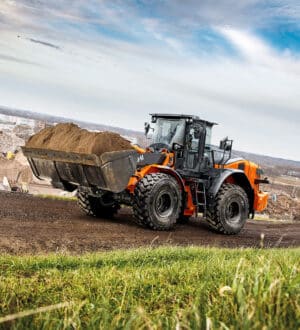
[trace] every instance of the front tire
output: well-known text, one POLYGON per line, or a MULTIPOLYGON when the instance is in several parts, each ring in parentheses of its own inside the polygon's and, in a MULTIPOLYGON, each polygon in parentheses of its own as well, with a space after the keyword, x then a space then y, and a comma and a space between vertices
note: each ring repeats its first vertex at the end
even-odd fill
POLYGON ((79 188, 77 194, 79 208, 86 214, 93 217, 112 219, 114 216, 120 208, 119 204, 112 200, 108 200, 103 198, 104 197, 97 197, 91 196, 88 192, 84 190, 79 188))
POLYGON ((240 232, 249 216, 249 204, 248 197, 244 189, 237 185, 231 184, 223 184, 218 193, 215 199, 214 205, 212 209, 207 211, 206 219, 209 224, 211 228, 223 234, 229 234, 227 235, 237 234, 240 232))
POLYGON ((182 200, 182 194, 179 185, 175 178, 167 174, 161 173, 153 173, 145 176, 137 185, 134 194, 133 211, 137 222, 154 230, 170 230, 175 224, 180 215, 182 200))

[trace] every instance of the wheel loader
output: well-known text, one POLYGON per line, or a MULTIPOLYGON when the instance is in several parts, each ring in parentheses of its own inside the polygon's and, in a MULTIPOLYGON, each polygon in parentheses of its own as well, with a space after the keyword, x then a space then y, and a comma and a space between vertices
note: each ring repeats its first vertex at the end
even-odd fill
POLYGON ((260 190, 260 184, 267 184, 268 180, 262 177, 262 170, 253 162, 232 156, 232 141, 227 138, 221 141, 219 147, 214 147, 211 143, 211 132, 215 124, 193 115, 159 114, 151 114, 151 123, 145 123, 145 132, 150 144, 146 149, 136 146, 131 150, 108 152, 101 155, 74 153, 43 149, 23 148, 23 152, 28 159, 34 174, 39 179, 50 178, 54 187, 58 187, 70 191, 77 189, 79 207, 88 215, 96 217, 113 217, 122 204, 132 207, 135 220, 139 224, 155 230, 169 230, 178 222, 187 222, 192 215, 197 218, 200 212, 212 229, 223 234, 238 234, 243 227, 247 219, 254 216, 255 211, 262 211, 267 206, 268 194, 260 190))

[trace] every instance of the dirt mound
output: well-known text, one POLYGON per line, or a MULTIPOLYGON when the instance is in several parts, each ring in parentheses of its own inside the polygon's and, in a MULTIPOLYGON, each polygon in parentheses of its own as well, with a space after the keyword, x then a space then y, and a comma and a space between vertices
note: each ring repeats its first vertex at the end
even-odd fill
POLYGON ((282 193, 279 195, 277 195, 277 200, 275 201, 274 202, 271 198, 268 202, 268 205, 266 211, 264 212, 270 216, 270 218, 276 219, 287 220, 299 220, 300 218, 300 202, 297 198, 293 198, 288 195, 289 194, 282 193))
POLYGON ((21 150, 17 152, 15 156, 15 161, 24 166, 30 167, 29 166, 29 164, 27 159, 24 155, 22 151, 21 150))
POLYGON ((20 138, 12 133, 4 132, 0 131, 0 152, 6 153, 10 151, 14 152, 14 151, 19 149, 19 147, 24 145, 25 144, 25 140, 20 138))
POLYGON ((21 183, 23 182, 28 183, 32 182, 33 178, 33 176, 28 163, 21 152, 20 152, 16 154, 16 158, 11 160, 7 160, 6 158, 0 158, 0 181, 1 183, 5 175, 8 179, 11 183, 21 183))
POLYGON ((93 132, 83 129, 72 123, 64 123, 51 127, 47 127, 31 137, 26 144, 26 147, 31 148, 37 148, 54 150, 59 151, 71 152, 100 155, 105 152, 114 151, 127 150, 133 148, 128 140, 122 138, 119 134, 111 132, 93 132))

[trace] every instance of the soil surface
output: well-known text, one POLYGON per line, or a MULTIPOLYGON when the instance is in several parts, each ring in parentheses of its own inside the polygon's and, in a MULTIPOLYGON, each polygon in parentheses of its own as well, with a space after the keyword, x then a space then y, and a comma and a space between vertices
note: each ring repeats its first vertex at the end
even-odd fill
POLYGON ((37 148, 69 152, 100 155, 106 152, 133 149, 129 141, 120 136, 119 134, 111 132, 91 132, 85 129, 82 129, 78 126, 72 123, 62 123, 55 126, 46 128, 31 137, 26 143, 26 147, 31 148, 37 148))
POLYGON ((77 254, 85 252, 109 250, 123 248, 131 248, 143 246, 153 246, 170 244, 183 246, 190 245, 229 247, 279 247, 300 246, 300 222, 291 223, 256 221, 249 221, 239 235, 231 236, 225 236, 210 231, 203 220, 192 220, 187 224, 177 225, 173 231, 167 232, 157 232, 140 227, 133 222, 132 215, 129 208, 123 208, 114 220, 92 218, 82 214, 75 202, 45 199, 17 193, 0 193, 0 253, 19 254, 38 254, 50 252, 65 252, 77 254), (264 234, 264 239, 260 238, 264 234))

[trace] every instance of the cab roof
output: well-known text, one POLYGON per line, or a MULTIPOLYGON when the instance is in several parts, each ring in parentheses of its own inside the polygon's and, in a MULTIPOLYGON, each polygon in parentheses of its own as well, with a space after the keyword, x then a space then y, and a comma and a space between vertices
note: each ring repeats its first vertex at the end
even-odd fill
POLYGON ((190 119, 200 121, 205 123, 210 126, 217 125, 219 125, 216 123, 207 121, 202 119, 198 116, 197 115, 179 114, 175 114, 157 113, 151 113, 150 115, 153 117, 161 118, 174 119, 190 119))

